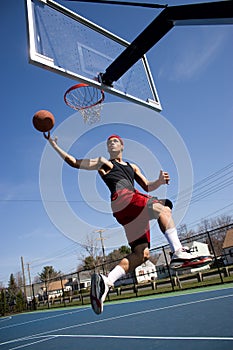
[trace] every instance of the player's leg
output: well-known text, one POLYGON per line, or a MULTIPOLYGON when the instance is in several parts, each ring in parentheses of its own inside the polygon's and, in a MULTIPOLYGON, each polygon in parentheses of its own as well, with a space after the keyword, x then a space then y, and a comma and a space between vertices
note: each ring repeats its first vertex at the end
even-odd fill
POLYGON ((206 265, 212 261, 212 256, 193 256, 188 248, 183 247, 178 236, 177 230, 174 221, 172 217, 172 213, 171 208, 156 201, 152 204, 151 209, 152 209, 154 218, 158 220, 159 227, 165 236, 170 246, 171 250, 171 256, 170 267, 174 269, 185 269, 193 267, 198 267, 206 265))
POLYGON ((91 282, 91 291, 90 295, 92 307, 95 313, 99 314, 103 312, 103 304, 107 296, 109 289, 113 286, 115 282, 129 272, 134 272, 135 268, 139 266, 144 262, 149 259, 149 244, 146 242, 140 243, 132 245, 132 251, 127 257, 123 258, 117 266, 111 271, 107 277, 101 274, 93 274, 91 282))
MULTIPOLYGON (((131 248, 132 252, 126 257, 122 259, 119 265, 126 272, 124 273, 132 272, 136 269, 135 268, 139 266, 149 259, 150 255, 149 248, 149 244, 146 242, 140 243, 140 242, 136 244, 131 244, 131 248)), ((108 277, 113 284, 116 280, 113 275, 113 271, 111 271, 108 277)))

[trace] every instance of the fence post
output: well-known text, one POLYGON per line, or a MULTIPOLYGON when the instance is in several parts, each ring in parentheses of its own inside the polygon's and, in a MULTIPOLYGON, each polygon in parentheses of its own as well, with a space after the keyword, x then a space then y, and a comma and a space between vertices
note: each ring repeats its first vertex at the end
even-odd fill
POLYGON ((229 277, 230 275, 229 270, 227 266, 226 265, 223 269, 224 277, 229 277))
POLYGON ((62 295, 64 308, 65 306, 66 308, 65 297, 63 284, 62 277, 60 277, 61 286, 62 290, 62 295))
POLYGON ((169 265, 167 259, 164 247, 162 247, 163 252, 165 259, 166 265, 168 272, 170 281, 172 288, 173 292, 174 290, 174 286, 172 278, 170 271, 169 265))
POLYGON ((156 281, 151 281, 152 290, 156 290, 157 289, 157 285, 156 281))
POLYGON ((35 295, 34 288, 34 284, 31 285, 32 289, 32 296, 33 294, 32 302, 33 310, 36 310, 37 309, 35 295))
POLYGON ((48 310, 50 307, 50 305, 49 302, 50 304, 49 299, 48 290, 47 285, 47 281, 45 282, 46 294, 47 298, 47 302, 48 310))
POLYGON ((201 272, 199 271, 197 274, 197 281, 199 282, 203 282, 203 276, 201 272))
POLYGON ((217 264, 217 267, 218 271, 221 281, 221 283, 224 283, 221 272, 217 258, 214 248, 209 232, 207 231, 208 238, 210 243, 211 249, 214 255, 215 260, 217 264))

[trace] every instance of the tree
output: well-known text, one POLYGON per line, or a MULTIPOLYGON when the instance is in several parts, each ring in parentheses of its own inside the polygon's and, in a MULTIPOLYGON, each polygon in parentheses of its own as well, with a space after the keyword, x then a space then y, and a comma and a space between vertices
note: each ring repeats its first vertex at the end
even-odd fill
POLYGON ((22 312, 24 310, 25 306, 25 302, 22 290, 19 290, 16 295, 16 297, 15 308, 17 312, 22 312))
MULTIPOLYGON (((85 249, 91 254, 83 258, 83 264, 78 268, 80 269, 84 269, 89 270, 101 265, 103 262, 103 256, 98 254, 98 250, 94 244, 89 240, 90 245, 86 246, 85 245, 85 249)), ((131 251, 129 247, 125 246, 122 246, 118 249, 116 249, 106 256, 107 270, 112 269, 117 261, 121 260, 124 257, 128 255, 131 251)))
POLYGON ((61 276, 61 271, 57 271, 52 267, 54 266, 45 266, 40 274, 38 274, 40 278, 40 281, 44 282, 60 276, 61 276))
POLYGON ((185 239, 187 243, 192 241, 192 237, 195 235, 195 231, 191 230, 188 230, 188 229, 186 224, 183 224, 181 225, 177 228, 178 234, 181 240, 185 239))
POLYGON ((83 265, 83 269, 88 270, 93 269, 97 266, 101 264, 102 260, 102 257, 96 256, 95 257, 91 256, 86 256, 88 257, 84 258, 83 265))
POLYGON ((10 276, 10 279, 8 283, 8 288, 6 296, 8 305, 11 312, 17 311, 18 312, 22 312, 24 309, 25 303, 23 294, 20 288, 17 284, 15 276, 12 273, 10 276))
POLYGON ((122 256, 122 257, 131 253, 131 249, 127 246, 121 246, 119 249, 119 251, 122 256))
POLYGON ((131 251, 129 247, 125 246, 122 246, 118 249, 116 249, 112 251, 112 252, 108 254, 107 259, 108 262, 110 262, 114 261, 119 260, 128 255, 131 251))
POLYGON ((209 220, 203 220, 199 226, 199 232, 208 232, 212 230, 216 230, 217 231, 210 235, 211 239, 211 242, 213 246, 214 251, 216 255, 216 256, 220 256, 222 253, 222 248, 226 233, 226 231, 225 226, 229 225, 232 221, 232 216, 222 215, 218 217, 213 219, 213 218, 209 220))
POLYGON ((60 276, 61 276, 61 271, 57 271, 52 267, 54 266, 45 266, 40 274, 38 274, 40 278, 41 282, 44 282, 46 291, 45 290, 45 294, 48 298, 48 292, 50 280, 54 279, 60 276))
POLYGON ((18 290, 19 290, 15 280, 15 278, 13 274, 11 274, 10 277, 8 284, 8 299, 7 301, 11 309, 13 310, 15 305, 16 305, 16 297, 18 290))
POLYGON ((103 261, 103 257, 104 256, 100 255, 100 250, 97 245, 97 241, 95 237, 91 237, 91 235, 87 235, 86 243, 83 247, 87 253, 88 255, 83 256, 82 263, 82 268, 86 270, 93 269, 97 266, 101 265, 101 264, 103 261))
POLYGON ((22 288, 23 286, 23 279, 22 274, 21 272, 17 272, 14 276, 16 284, 18 288, 22 288))
POLYGON ((6 314, 9 310, 9 306, 7 302, 7 293, 6 289, 1 289, 0 296, 0 314, 1 316, 5 316, 6 314))

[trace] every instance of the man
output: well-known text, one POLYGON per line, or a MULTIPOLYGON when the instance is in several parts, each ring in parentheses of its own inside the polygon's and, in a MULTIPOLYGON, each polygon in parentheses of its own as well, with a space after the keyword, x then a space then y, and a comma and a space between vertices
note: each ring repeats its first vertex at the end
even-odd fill
POLYGON ((152 219, 157 219, 160 229, 167 239, 171 249, 171 256, 170 268, 177 269, 199 267, 211 262, 211 256, 193 257, 189 250, 183 247, 178 237, 177 231, 171 214, 172 204, 167 198, 161 200, 138 191, 134 187, 135 180, 142 188, 146 192, 154 191, 162 185, 168 184, 170 180, 168 172, 160 170, 159 178, 151 182, 143 175, 138 166, 124 161, 122 157, 124 146, 123 139, 119 136, 114 134, 108 137, 107 142, 107 147, 110 157, 109 159, 102 157, 91 159, 77 159, 60 148, 57 143, 57 139, 53 139, 48 135, 44 134, 53 148, 64 160, 68 164, 72 167, 79 169, 92 170, 97 170, 99 174, 109 189, 111 194, 111 204, 113 215, 116 219, 124 228, 131 249, 131 253, 127 257, 123 258, 117 266, 109 273, 108 277, 100 274, 93 274, 91 284, 91 302, 93 310, 96 314, 100 314, 103 310, 103 303, 111 286, 113 286, 115 281, 122 277, 129 272, 133 272, 137 266, 149 259, 150 237, 150 232, 149 221, 152 219))

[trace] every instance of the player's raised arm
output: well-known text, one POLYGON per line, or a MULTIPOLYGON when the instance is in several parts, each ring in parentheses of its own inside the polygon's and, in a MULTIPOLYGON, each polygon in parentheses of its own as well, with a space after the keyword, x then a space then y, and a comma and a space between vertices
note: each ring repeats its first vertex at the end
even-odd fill
POLYGON ((91 159, 76 159, 76 158, 65 151, 57 144, 57 137, 53 138, 50 135, 50 133, 46 134, 44 132, 44 137, 48 140, 50 144, 53 148, 59 155, 64 161, 72 167, 79 169, 92 170, 99 170, 101 167, 105 162, 106 161, 104 157, 99 157, 91 159))
POLYGON ((146 192, 150 192, 155 190, 164 184, 168 184, 170 180, 169 175, 168 173, 161 170, 160 171, 158 179, 154 180, 155 181, 150 181, 142 174, 140 169, 139 168, 139 167, 134 164, 131 164, 134 170, 135 174, 135 180, 146 192))

